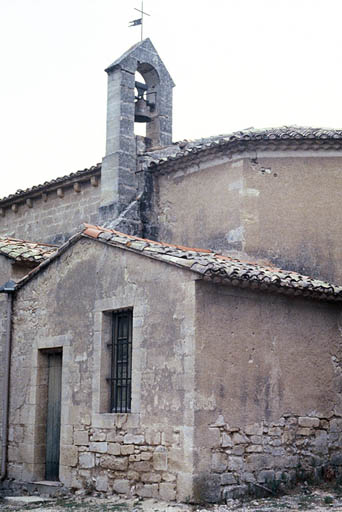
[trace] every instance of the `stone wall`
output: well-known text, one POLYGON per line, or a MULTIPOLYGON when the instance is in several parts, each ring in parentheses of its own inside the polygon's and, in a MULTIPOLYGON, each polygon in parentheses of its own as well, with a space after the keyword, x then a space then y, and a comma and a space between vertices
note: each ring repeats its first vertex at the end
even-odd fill
POLYGON ((228 155, 196 163, 184 168, 175 163, 175 170, 156 176, 155 189, 158 221, 150 214, 151 222, 159 225, 158 240, 194 247, 210 248, 215 250, 247 253, 250 257, 264 259, 274 262, 280 268, 295 270, 301 273, 336 283, 342 282, 341 252, 342 246, 339 230, 342 215, 339 209, 341 181, 341 156, 325 156, 327 153, 293 152, 282 152, 236 155, 230 159, 228 155))
POLYGON ((216 437, 216 443, 211 447, 212 455, 211 468, 214 475, 211 492, 221 497, 221 499, 238 497, 248 493, 254 494, 260 490, 270 489, 271 493, 290 485, 305 481, 309 482, 326 478, 330 480, 342 474, 342 456, 341 452, 342 432, 342 418, 338 416, 332 416, 325 418, 315 416, 303 417, 288 414, 280 418, 278 422, 264 422, 247 425, 241 428, 226 424, 223 417, 210 426, 210 437, 216 437))
POLYGON ((246 487, 234 491, 234 486, 244 486, 254 483, 263 485, 264 479, 279 480, 282 474, 286 480, 293 480, 294 472, 310 466, 311 470, 342 460, 340 431, 342 423, 341 381, 342 377, 342 340, 340 332, 340 306, 315 301, 283 297, 198 281, 196 285, 197 309, 196 345, 195 452, 195 494, 198 499, 220 500, 225 492, 242 492, 246 487))
POLYGON ((46 353, 51 348, 62 350, 63 361, 60 479, 67 487, 76 488, 90 486, 96 489, 135 495, 185 500, 192 492, 193 415, 190 406, 193 400, 194 306, 194 288, 193 273, 91 240, 82 239, 18 292, 15 307, 13 334, 12 372, 19 377, 12 382, 10 410, 9 477, 21 481, 44 480, 45 459, 46 378, 46 353), (109 312, 128 307, 133 309, 132 412, 126 415, 109 412, 107 379, 109 358, 107 343, 111 335, 109 312))
POLYGON ((179 438, 181 429, 166 428, 161 425, 162 432, 158 430, 158 425, 147 429, 143 428, 129 428, 130 419, 122 413, 118 423, 115 427, 104 429, 94 428, 90 425, 75 425, 73 429, 73 447, 67 449, 63 456, 63 462, 68 464, 71 469, 68 473, 66 483, 75 488, 91 488, 105 492, 114 492, 131 496, 152 497, 172 501, 176 499, 177 473, 174 461, 172 457, 172 452, 180 447, 179 438))
POLYGON ((84 222, 96 224, 98 219, 98 208, 100 204, 100 186, 98 186, 98 177, 92 181, 97 186, 91 186, 90 177, 88 182, 79 183, 75 189, 73 185, 67 187, 56 189, 33 198, 29 206, 25 201, 14 208, 2 208, 3 214, 0 218, 0 236, 7 236, 26 240, 60 244, 68 239, 73 234, 82 228, 84 222))
MULTIPOLYGON (((1 392, 4 388, 3 386, 4 370, 5 345, 6 340, 7 320, 7 294, 0 294, 0 388, 1 392)), ((2 396, 1 394, 0 409, 0 440, 2 440, 2 425, 3 403, 2 396)), ((2 447, 1 441, 0 443, 0 458, 2 455, 2 447)))

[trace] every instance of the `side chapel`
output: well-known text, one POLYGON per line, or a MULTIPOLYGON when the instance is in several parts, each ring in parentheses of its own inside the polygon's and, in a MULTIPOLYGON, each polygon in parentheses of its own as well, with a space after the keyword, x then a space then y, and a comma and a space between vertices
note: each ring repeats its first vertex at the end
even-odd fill
POLYGON ((0 200, 0 301, 1 481, 39 485, 62 485, 70 489, 93 488, 99 491, 169 500, 216 502, 272 485, 287 485, 301 477, 323 478, 327 471, 337 477, 342 473, 342 334, 341 326, 342 274, 341 200, 342 194, 342 131, 293 126, 260 130, 253 129, 194 141, 172 142, 172 79, 150 40, 145 38, 107 68, 108 83, 106 154, 100 164, 16 193, 0 200), (134 122, 146 123, 146 136, 135 136, 134 122))

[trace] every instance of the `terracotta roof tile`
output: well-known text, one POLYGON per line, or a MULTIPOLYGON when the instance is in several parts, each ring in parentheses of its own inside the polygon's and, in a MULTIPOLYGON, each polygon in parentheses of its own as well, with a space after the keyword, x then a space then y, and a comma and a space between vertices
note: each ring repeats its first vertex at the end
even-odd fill
POLYGON ((302 144, 306 143, 305 149, 342 149, 342 130, 295 126, 285 126, 277 128, 259 129, 251 128, 227 134, 204 138, 192 141, 187 140, 178 142, 164 148, 152 149, 141 157, 148 159, 148 166, 152 168, 161 167, 168 163, 182 159, 186 160, 191 159, 195 155, 201 154, 206 151, 211 152, 217 150, 236 150, 240 151, 251 143, 266 144, 271 145, 274 149, 276 144, 284 144, 288 143, 292 149, 296 147, 300 148, 302 144))
POLYGON ((308 277, 292 271, 284 270, 269 266, 264 266, 257 263, 243 261, 239 259, 220 255, 212 251, 205 249, 192 248, 148 240, 97 226, 87 225, 82 235, 97 239, 104 243, 125 249, 184 268, 192 270, 207 280, 220 283, 229 283, 235 286, 255 288, 281 293, 306 296, 318 299, 342 301, 342 287, 308 277))
POLYGON ((12 238, 0 237, 0 254, 8 257, 16 261, 31 265, 36 265, 47 259, 56 252, 57 248, 56 246, 46 244, 36 243, 26 241, 12 238))
POLYGON ((33 194, 37 194, 44 191, 64 184, 79 179, 85 178, 101 171, 101 164, 96 164, 98 165, 93 166, 88 169, 81 170, 72 173, 43 183, 24 190, 19 189, 15 193, 3 198, 0 198, 0 205, 20 199, 33 194))

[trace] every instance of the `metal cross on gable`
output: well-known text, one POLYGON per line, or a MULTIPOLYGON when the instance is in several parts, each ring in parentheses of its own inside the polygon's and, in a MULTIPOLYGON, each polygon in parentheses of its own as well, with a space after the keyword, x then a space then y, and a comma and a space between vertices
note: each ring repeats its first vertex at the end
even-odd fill
POLYGON ((139 25, 141 26, 141 42, 143 39, 143 29, 144 15, 149 16, 151 15, 143 11, 143 0, 141 2, 141 9, 135 8, 134 9, 139 12, 141 13, 141 18, 140 18, 130 21, 129 27, 131 27, 139 25))

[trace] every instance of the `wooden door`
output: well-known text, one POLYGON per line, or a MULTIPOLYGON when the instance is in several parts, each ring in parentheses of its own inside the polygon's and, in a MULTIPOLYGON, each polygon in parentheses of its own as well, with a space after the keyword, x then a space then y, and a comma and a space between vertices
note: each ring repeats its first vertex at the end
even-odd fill
POLYGON ((61 410, 62 358, 62 353, 52 353, 48 355, 48 393, 47 416, 46 447, 46 472, 45 476, 46 480, 55 481, 59 479, 60 438, 61 410))

